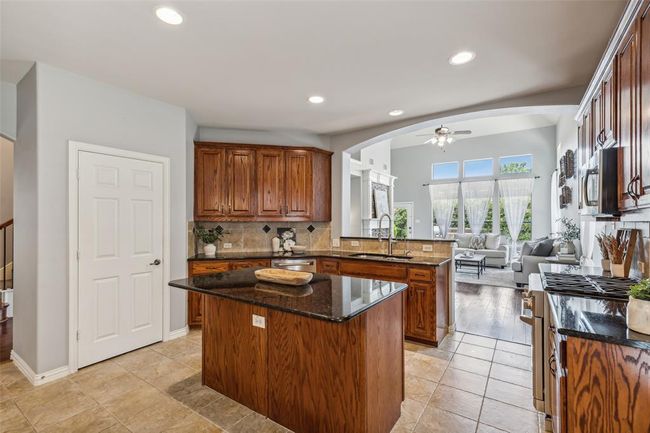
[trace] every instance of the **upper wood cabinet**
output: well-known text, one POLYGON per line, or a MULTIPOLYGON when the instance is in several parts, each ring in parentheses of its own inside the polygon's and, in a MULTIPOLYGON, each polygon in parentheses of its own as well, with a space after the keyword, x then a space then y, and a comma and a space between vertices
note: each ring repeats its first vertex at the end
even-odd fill
POLYGON ((616 97, 617 94, 616 89, 615 64, 611 64, 602 83, 602 136, 604 141, 607 141, 611 139, 616 139, 616 118, 617 114, 616 105, 617 104, 616 97))
POLYGON ((195 206, 194 219, 200 221, 331 221, 331 153, 318 149, 220 143, 197 143, 195 147, 195 206))
POLYGON ((639 20, 639 54, 640 58, 639 63, 640 67, 639 78, 640 82, 639 91, 639 97, 640 107, 639 111, 640 123, 639 143, 636 147, 633 157, 633 164, 636 168, 638 177, 633 182, 633 187, 635 192, 639 197, 638 204, 643 205, 650 204, 650 2, 646 1, 641 12, 639 20))

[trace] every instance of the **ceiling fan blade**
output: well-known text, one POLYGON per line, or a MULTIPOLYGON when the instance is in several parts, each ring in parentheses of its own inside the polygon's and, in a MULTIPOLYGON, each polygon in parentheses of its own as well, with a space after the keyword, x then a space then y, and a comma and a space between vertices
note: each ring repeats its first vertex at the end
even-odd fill
POLYGON ((473 132, 470 130, 457 130, 459 131, 455 131, 451 134, 458 135, 463 135, 470 134, 473 132))

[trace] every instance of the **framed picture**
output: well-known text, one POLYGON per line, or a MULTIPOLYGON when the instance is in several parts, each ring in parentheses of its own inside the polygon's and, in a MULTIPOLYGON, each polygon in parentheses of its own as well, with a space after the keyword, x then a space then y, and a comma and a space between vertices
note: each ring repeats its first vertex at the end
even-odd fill
POLYGON ((388 200, 388 191, 384 189, 375 188, 373 190, 375 209, 375 214, 378 219, 382 214, 386 213, 390 213, 389 205, 388 200))
POLYGON ((296 245, 297 243, 296 230, 293 228, 278 228, 277 231, 278 237, 280 240, 280 249, 286 251, 292 251, 292 247, 296 245))

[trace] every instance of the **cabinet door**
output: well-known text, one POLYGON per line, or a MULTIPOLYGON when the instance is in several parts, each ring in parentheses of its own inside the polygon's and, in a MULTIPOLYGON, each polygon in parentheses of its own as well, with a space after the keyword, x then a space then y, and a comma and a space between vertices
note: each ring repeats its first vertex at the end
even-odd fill
POLYGON ((212 217, 220 217, 225 215, 225 204, 226 156, 224 148, 213 148, 197 147, 195 150, 195 206, 194 215, 196 219, 208 219, 212 217))
POLYGON ((195 292, 188 292, 188 326, 200 326, 202 323, 203 297, 203 295, 195 292))
POLYGON ((434 289, 431 284, 420 283, 416 282, 410 282, 407 291, 407 336, 430 340, 435 340, 435 325, 434 314, 435 308, 434 289))
POLYGON ((289 217, 300 217, 307 218, 311 216, 312 191, 312 163, 311 152, 302 150, 287 150, 285 154, 286 188, 286 194, 285 215, 289 217))
POLYGON ((230 263, 230 269, 235 270, 244 269, 254 267, 265 267, 270 268, 270 259, 260 259, 258 260, 246 260, 234 261, 230 263))
POLYGON ((607 140, 611 138, 616 139, 615 131, 616 119, 616 90, 614 70, 615 67, 613 63, 606 74, 602 84, 603 112, 603 130, 604 139, 607 140))
POLYGON ((266 149, 256 151, 257 167, 257 215, 264 217, 280 217, 284 214, 285 196, 285 163, 283 150, 276 150, 266 149))
POLYGON ((633 164, 637 167, 639 179, 634 184, 636 193, 642 196, 642 201, 650 203, 650 15, 650 3, 646 3, 641 15, 639 25, 640 29, 639 44, 640 66, 640 107, 639 111, 640 121, 640 132, 639 141, 633 153, 634 160, 633 164))
POLYGON ((253 217, 255 214, 255 209, 256 201, 254 196, 255 168, 255 151, 251 149, 230 149, 227 151, 228 161, 228 204, 227 212, 229 216, 246 217, 253 217))
POLYGON ((602 86, 600 86, 592 100, 591 117, 591 134, 592 140, 589 144, 589 158, 593 155, 599 145, 604 143, 603 134, 604 134, 603 119, 603 103, 602 86))
POLYGON ((634 165, 634 150, 637 145, 636 129, 637 109, 637 63, 638 35, 637 28, 633 27, 625 38, 617 57, 617 79, 619 90, 618 117, 619 137, 619 179, 618 183, 619 199, 619 207, 623 209, 633 207, 634 203, 627 189, 631 184, 636 171, 634 165))

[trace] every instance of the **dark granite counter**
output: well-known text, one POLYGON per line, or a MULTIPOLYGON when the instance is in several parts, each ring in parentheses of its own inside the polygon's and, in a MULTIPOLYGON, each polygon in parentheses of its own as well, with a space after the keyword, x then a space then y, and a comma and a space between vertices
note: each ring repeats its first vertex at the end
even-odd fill
POLYGON ((557 324, 557 330, 560 334, 634 347, 642 349, 650 350, 650 335, 641 334, 628 329, 626 323, 626 316, 627 302, 583 297, 570 296, 552 293, 547 293, 551 309, 557 324))
POLYGON ((377 304, 407 289, 407 284, 352 277, 322 274, 316 273, 308 285, 295 287, 258 281, 254 273, 257 267, 240 270, 176 280, 169 282, 170 286, 256 305, 329 321, 344 322, 362 313, 377 304))
POLYGON ((373 261, 387 263, 395 263, 430 266, 438 266, 450 261, 452 259, 441 257, 413 256, 409 259, 394 259, 378 257, 355 257, 354 254, 360 254, 360 252, 350 251, 326 250, 321 250, 317 251, 308 251, 303 254, 287 254, 268 252, 218 252, 216 256, 210 257, 200 254, 188 258, 188 261, 207 260, 227 260, 250 259, 300 258, 323 258, 350 259, 368 261, 373 261))

